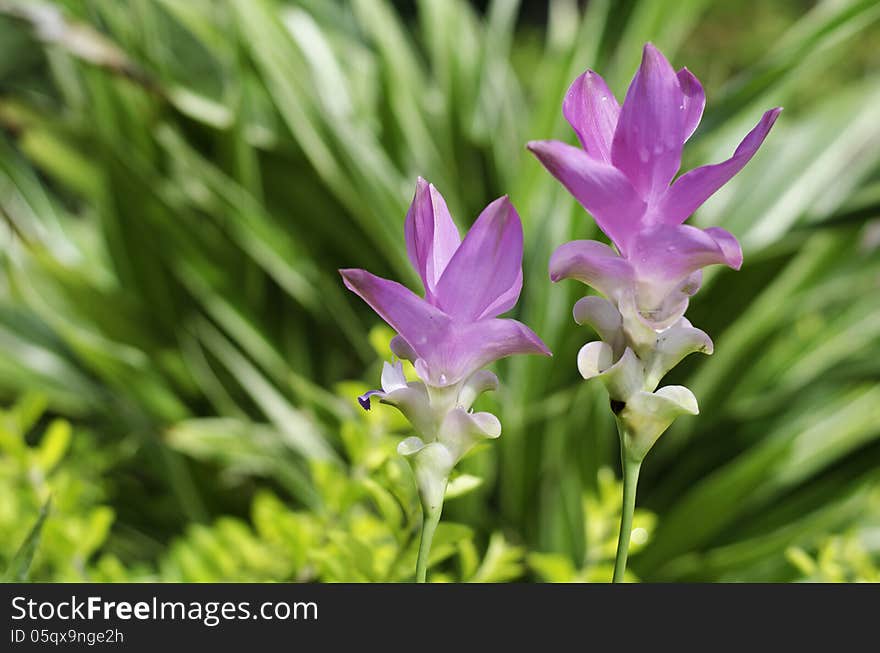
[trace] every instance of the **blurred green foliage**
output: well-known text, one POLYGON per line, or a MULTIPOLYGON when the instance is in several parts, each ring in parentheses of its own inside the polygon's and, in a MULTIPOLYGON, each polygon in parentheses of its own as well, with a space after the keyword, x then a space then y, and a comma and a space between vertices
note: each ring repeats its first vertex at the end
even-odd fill
MULTIPOLYGON (((586 530, 584 537, 586 548, 584 558, 580 566, 576 566, 568 555, 561 553, 545 553, 537 552, 529 554, 527 562, 541 580, 549 582, 611 582, 613 572, 621 515, 622 483, 617 480, 609 468, 601 468, 598 473, 597 492, 586 494, 583 499, 583 517, 586 530)), ((656 522, 656 516, 645 510, 637 508, 633 517, 633 527, 629 551, 634 555, 648 544, 656 522)), ((625 582, 633 582, 639 579, 630 570, 625 570, 625 582)))
POLYGON ((405 18, 385 0, 166 0, 0 2, 0 261, 0 393, 5 401, 0 449, 2 568, 35 580, 408 580, 418 518, 409 470, 393 451, 404 426, 389 408, 362 413, 353 397, 376 384, 389 333, 372 329, 378 319, 339 284, 336 267, 360 267, 413 284, 402 237, 403 218, 418 174, 438 185, 462 227, 492 198, 509 192, 526 231, 525 286, 517 314, 555 350, 553 360, 519 359, 500 363, 501 390, 480 402, 503 418, 503 437, 465 460, 433 555, 433 580, 605 580, 616 518, 616 439, 603 390, 578 378, 574 353, 592 334, 573 325, 569 309, 583 287, 549 285, 545 268, 552 248, 567 239, 597 237, 593 223, 522 148, 529 138, 574 138, 561 117, 560 104, 569 82, 588 66, 601 71, 620 96, 648 39, 706 82, 709 101, 703 125, 688 146, 684 168, 725 158, 766 107, 787 107, 766 144, 742 174, 698 212, 695 223, 731 229, 743 242, 747 262, 741 272, 713 271, 692 305, 689 318, 715 338, 716 354, 681 365, 670 380, 693 388, 703 414, 677 423, 652 451, 638 492, 645 543, 632 557, 633 576, 647 581, 850 580, 876 578, 880 433, 880 154, 878 28, 880 6, 872 0, 738 4, 736 13, 704 0, 550 1, 546 25, 518 23, 516 0, 493 0, 483 14, 461 0, 419 0, 405 18))
POLYGON ((0 528, 6 534, 0 553, 0 568, 7 569, 6 580, 34 579, 73 582, 89 579, 85 569, 91 556, 104 544, 114 517, 113 509, 103 504, 106 490, 100 476, 107 466, 107 452, 93 451, 94 440, 86 434, 74 435, 70 423, 55 418, 43 428, 33 444, 24 436, 41 419, 46 403, 34 395, 27 395, 13 407, 0 414, 0 490, 6 498, 0 510, 0 528))
POLYGON ((872 552, 876 550, 876 542, 878 530, 875 526, 872 532, 859 535, 852 534, 830 536, 819 544, 813 555, 798 547, 792 547, 786 551, 786 555, 791 563, 802 573, 804 582, 880 582, 880 566, 876 556, 872 552))

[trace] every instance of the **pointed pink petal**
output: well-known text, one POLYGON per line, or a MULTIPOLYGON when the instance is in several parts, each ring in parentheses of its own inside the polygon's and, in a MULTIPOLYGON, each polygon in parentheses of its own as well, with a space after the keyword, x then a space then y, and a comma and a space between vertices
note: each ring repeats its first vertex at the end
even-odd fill
POLYGON ((611 146, 620 111, 619 104, 601 76, 592 71, 588 70, 574 81, 568 91, 563 104, 563 114, 576 132, 585 151, 592 157, 606 163, 611 163, 611 146))
POLYGON ((492 318, 475 322, 463 329, 458 337, 458 346, 470 352, 470 366, 477 370, 496 360, 515 354, 535 354, 551 356, 551 352, 538 336, 526 325, 516 320, 492 318))
POLYGON ((440 346, 435 348, 430 357, 416 362, 416 371, 422 379, 434 385, 449 385, 469 376, 476 371, 497 360, 514 354, 538 354, 548 356, 552 355, 549 350, 536 334, 523 324, 515 320, 491 318, 464 324, 457 324, 440 346))
POLYGON ((659 220, 667 224, 681 224, 704 202, 743 168, 757 151, 769 132, 782 109, 776 108, 765 113, 758 124, 742 141, 731 158, 721 163, 697 168, 681 176, 669 189, 660 200, 656 210, 659 220))
POLYGON ((656 196, 663 192, 679 169, 684 133, 683 95, 677 75, 667 60, 650 42, 644 49, 641 65, 629 87, 619 118, 612 146, 612 160, 614 165, 625 173, 641 196, 646 199, 656 196))
POLYGON ((522 268, 520 268, 518 274, 513 283, 508 290, 503 293, 478 316, 478 320, 491 317, 495 317, 510 310, 516 303, 522 290, 523 279, 522 268))
POLYGON ((527 146, 546 167, 592 215, 603 232, 623 251, 627 250, 628 244, 637 233, 646 206, 624 174, 615 168, 592 158, 581 149, 558 141, 531 141, 527 146))
POLYGON ((635 243, 631 260, 639 277, 652 277, 680 279, 697 270, 712 264, 724 264, 738 270, 742 263, 742 251, 735 237, 726 230, 716 227, 703 230, 690 225, 660 225, 642 233, 635 243))
POLYGON ((420 177, 418 181, 414 197, 406 217, 405 232, 407 251, 412 264, 422 279, 428 301, 434 298, 436 285, 445 268, 460 244, 459 233, 450 215, 444 199, 434 186, 420 177))
POLYGON ((600 242, 588 240, 578 240, 565 243, 555 250, 550 259, 549 268, 551 280, 555 282, 565 278, 572 278, 586 284, 610 298, 617 298, 622 291, 631 286, 633 278, 633 271, 630 263, 621 257, 610 247, 600 242))
POLYGON ((687 141, 698 127, 705 107, 706 100, 704 90, 698 79, 686 68, 682 68, 677 74, 683 97, 684 125, 683 140, 687 141))
POLYGON ((515 285, 521 272, 523 248, 523 234, 520 219, 509 199, 505 196, 494 201, 485 208, 472 227, 448 264, 436 287, 437 305, 454 318, 469 320, 477 319, 491 307, 496 314, 510 309, 519 297, 519 288, 515 285))
MULTIPOLYGON (((398 283, 377 277, 363 270, 347 269, 340 270, 346 286, 361 297, 394 329, 418 357, 414 362, 417 372, 422 380, 432 385, 445 386, 456 383, 497 359, 512 355, 529 353, 551 355, 545 344, 525 325, 514 320, 492 318, 473 321, 454 321, 448 316, 398 283)), ((403 343, 399 340, 396 346, 399 351, 403 343)), ((362 406, 370 397, 363 396, 362 406)))
POLYGON ((359 296, 387 323, 406 341, 414 352, 422 357, 426 355, 431 344, 442 338, 450 323, 450 318, 401 284, 381 278, 359 269, 345 269, 340 271, 347 288, 359 296))
POLYGON ((708 265, 723 264, 738 270, 743 260, 741 248, 735 237, 724 229, 716 227, 704 230, 688 225, 660 225, 642 233, 634 246, 632 260, 637 280, 637 301, 639 309, 647 316, 657 321, 668 317, 666 308, 670 307, 670 294, 675 294, 674 303, 681 303, 699 287, 700 276, 696 273, 708 265), (651 316, 655 312, 665 314, 651 316))
POLYGON ((711 237, 715 242, 721 251, 722 257, 717 262, 728 266, 735 270, 740 270, 743 260, 743 253, 740 245, 737 239, 728 231, 719 227, 711 227, 703 230, 703 233, 711 237))

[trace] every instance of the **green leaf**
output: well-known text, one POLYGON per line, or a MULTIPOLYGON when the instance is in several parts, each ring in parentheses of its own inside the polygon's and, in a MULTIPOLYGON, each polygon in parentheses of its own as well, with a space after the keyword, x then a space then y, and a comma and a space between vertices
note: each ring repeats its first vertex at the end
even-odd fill
POLYGON ((39 546, 45 522, 51 510, 51 498, 43 504, 35 523, 13 557, 4 574, 4 582, 27 582, 34 556, 39 546))

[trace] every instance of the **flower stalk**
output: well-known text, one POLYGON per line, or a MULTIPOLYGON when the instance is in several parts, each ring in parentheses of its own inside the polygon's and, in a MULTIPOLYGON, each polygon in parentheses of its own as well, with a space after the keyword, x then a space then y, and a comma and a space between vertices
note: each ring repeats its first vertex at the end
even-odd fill
POLYGON ((623 477, 623 492, 620 529, 618 539, 612 582, 617 583, 624 582, 629 546, 631 537, 637 490, 638 479, 642 461, 630 459, 627 454, 624 446, 621 441, 621 461, 623 477))
POLYGON ((423 282, 425 297, 420 297, 403 286, 358 269, 340 270, 346 287, 366 301, 398 334, 391 342, 391 351, 399 360, 383 365, 380 389, 372 390, 359 397, 360 406, 369 411, 372 398, 395 407, 407 418, 416 434, 400 442, 397 452, 407 458, 415 478, 422 510, 422 524, 415 581, 425 583, 432 541, 439 523, 448 480, 456 464, 481 440, 500 437, 502 424, 493 413, 473 411, 472 406, 479 396, 498 387, 496 374, 482 368, 501 358, 516 354, 551 354, 545 345, 524 323, 497 317, 515 306, 522 286, 523 233, 519 216, 507 197, 499 198, 486 207, 462 241, 443 198, 434 186, 420 178, 404 226, 408 256, 423 282), (401 360, 410 361, 419 380, 407 380, 401 360))
POLYGON ((588 70, 573 82, 563 103, 563 114, 577 134, 581 148, 557 141, 531 141, 527 147, 589 212, 612 244, 589 240, 565 242, 552 255, 549 266, 551 280, 576 279, 605 296, 588 295, 574 305, 574 320, 592 327, 600 339, 582 346, 576 363, 584 379, 597 378, 606 386, 618 426, 624 487, 620 529, 613 582, 624 580, 640 466, 650 448, 680 414, 699 414, 694 394, 684 386, 658 387, 666 373, 692 352, 712 353, 714 345, 706 333, 693 327, 684 316, 690 299, 701 287, 703 267, 719 264, 739 270, 744 255, 734 235, 719 227, 701 229, 684 223, 697 208, 747 164, 766 137, 782 109, 768 110, 727 161, 700 167, 677 177, 685 144, 699 126, 705 104, 704 90, 695 76, 685 68, 677 71, 650 42, 621 106, 599 74, 588 70))
MULTIPOLYGON (((432 505, 427 504, 422 499, 422 509, 423 515, 416 570, 416 583, 425 583, 427 576, 427 570, 431 547, 434 535, 440 520, 442 510, 443 500, 442 495, 439 503, 432 505)), ((445 493, 445 487, 446 483, 444 483, 444 495, 445 493)))

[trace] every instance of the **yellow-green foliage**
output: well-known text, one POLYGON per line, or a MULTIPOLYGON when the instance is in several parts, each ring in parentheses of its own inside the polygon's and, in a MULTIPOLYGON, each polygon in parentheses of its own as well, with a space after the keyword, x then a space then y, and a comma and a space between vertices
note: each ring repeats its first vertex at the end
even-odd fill
POLYGON ((40 421, 46 402, 37 396, 27 396, 10 409, 0 412, 0 494, 5 498, 0 504, 0 531, 5 534, 0 540, 0 568, 6 568, 36 522, 42 506, 50 502, 49 513, 38 535, 38 546, 27 576, 32 580, 76 582, 90 579, 88 564, 90 557, 104 545, 114 518, 113 510, 103 504, 104 490, 101 477, 103 459, 90 450, 92 441, 86 433, 74 434, 70 424, 63 420, 40 421))
MULTIPOLYGON (((420 512, 410 470, 395 450, 395 426, 401 423, 394 410, 380 405, 368 414, 357 407, 343 426, 348 464, 314 462, 306 472, 316 493, 312 509, 294 508, 269 488, 255 493, 248 517, 223 516, 208 524, 191 524, 181 536, 172 539, 156 560, 126 560, 107 546, 114 513, 101 503, 106 494, 98 459, 88 450, 94 441, 85 431, 74 434, 68 421, 51 420, 41 429, 44 400, 29 396, 0 415, 0 492, 13 499, 0 506, 0 528, 11 535, 3 539, 0 568, 8 566, 36 520, 42 506, 51 499, 51 510, 38 535, 37 553, 29 569, 30 580, 119 582, 128 581, 198 582, 322 581, 327 582, 407 581, 411 578, 415 563, 420 512)), ((500 582, 523 577, 523 548, 511 545, 499 532, 492 535, 484 550, 469 527, 445 520, 437 531, 431 557, 434 581, 500 582)), ((241 430, 241 424, 216 421, 178 425, 168 441, 196 456, 216 451, 207 443, 222 443, 224 452, 238 463, 234 476, 260 474, 284 483, 285 465, 259 465, 278 453, 278 434, 241 430)), ((479 485, 461 475, 453 483, 452 499, 467 494, 479 485)), ((353 397, 351 384, 344 384, 347 397, 353 397)))
MULTIPOLYGON (((800 574, 800 580, 807 582, 827 582, 834 583, 857 582, 880 582, 880 519, 866 522, 861 528, 851 530, 850 532, 822 537, 817 545, 811 547, 791 546, 786 551, 786 557, 791 564, 800 574)), ((876 507, 880 506, 880 491, 874 493, 871 502, 876 507)))
MULTIPOLYGON (((583 499, 583 507, 585 528, 586 556, 577 566, 567 555, 552 553, 532 553, 527 556, 528 564, 542 580, 549 582, 611 582, 621 516, 622 484, 609 469, 603 468, 599 470, 597 493, 587 493, 583 499)), ((629 554, 636 554, 649 543, 656 521, 655 515, 645 509, 637 509, 634 514, 629 554)), ((639 579, 629 568, 626 573, 626 582, 633 582, 639 579)))

